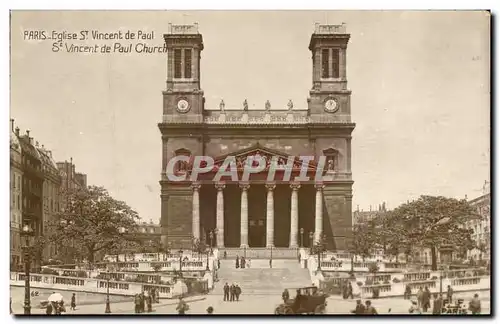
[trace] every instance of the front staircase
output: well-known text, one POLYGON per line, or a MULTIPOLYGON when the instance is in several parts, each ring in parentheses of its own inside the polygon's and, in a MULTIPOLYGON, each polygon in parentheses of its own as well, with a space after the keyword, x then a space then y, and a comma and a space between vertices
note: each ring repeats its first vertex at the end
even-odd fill
POLYGON ((230 285, 234 283, 239 285, 242 290, 242 294, 253 295, 273 295, 280 296, 285 288, 289 289, 291 295, 295 288, 305 287, 311 285, 311 279, 308 270, 300 268, 298 261, 293 259, 273 259, 272 268, 269 268, 269 259, 251 259, 251 267, 243 269, 239 268, 235 269, 235 259, 230 260, 221 260, 221 266, 218 272, 218 281, 215 288, 215 293, 222 294, 223 287, 226 282, 230 285))

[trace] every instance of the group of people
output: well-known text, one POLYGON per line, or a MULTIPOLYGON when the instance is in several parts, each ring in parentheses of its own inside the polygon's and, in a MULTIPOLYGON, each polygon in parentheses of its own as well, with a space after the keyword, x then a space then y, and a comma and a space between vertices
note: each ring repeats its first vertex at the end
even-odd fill
POLYGON ((239 298, 241 294, 241 288, 236 284, 235 286, 234 282, 230 287, 227 282, 226 282, 223 288, 224 295, 223 300, 224 301, 239 301, 239 298))
MULTIPOLYGON (((46 307, 46 315, 62 315, 66 313, 66 307, 63 299, 59 301, 49 301, 46 307)), ((72 310, 76 310, 76 295, 77 294, 73 293, 71 298, 70 309, 72 310)), ((52 293, 55 294, 55 292, 52 293)))
POLYGON ((246 268, 250 268, 251 264, 251 261, 249 257, 248 261, 245 257, 241 257, 237 256, 235 265, 236 269, 240 268, 244 269, 246 266, 246 268))
POLYGON ((347 282, 349 283, 345 285, 343 285, 342 290, 342 295, 343 299, 347 299, 350 297, 352 300, 353 298, 353 288, 351 282, 347 282))
POLYGON ((152 312, 152 304, 155 303, 159 303, 159 292, 154 289, 154 288, 150 290, 152 291, 146 291, 146 293, 143 292, 139 294, 135 294, 134 298, 135 312, 135 313, 139 313, 152 312))
POLYGON ((350 312, 356 315, 377 315, 378 313, 375 308, 374 305, 373 307, 370 300, 366 300, 364 305, 361 300, 357 300, 355 309, 350 312))

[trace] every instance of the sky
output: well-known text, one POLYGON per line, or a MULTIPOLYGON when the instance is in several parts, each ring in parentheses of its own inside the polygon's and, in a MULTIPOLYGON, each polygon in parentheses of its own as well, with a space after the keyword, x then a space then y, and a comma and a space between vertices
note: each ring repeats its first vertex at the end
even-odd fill
MULTIPOLYGON (((41 12, 24 11, 11 13, 11 116, 23 133, 28 128, 34 138, 52 151, 56 161, 73 159, 77 172, 87 173, 89 184, 103 186, 116 198, 127 202, 145 220, 159 221, 160 214, 161 135, 157 126, 162 117, 162 92, 166 87, 166 54, 92 54, 52 52, 52 40, 36 41, 23 39, 24 31, 77 32, 84 30, 104 32, 154 31, 154 39, 146 42, 158 46, 163 44, 163 34, 168 32, 168 24, 198 23, 205 47, 201 56, 201 86, 204 91, 208 108, 217 108, 222 97, 227 107, 239 106, 246 97, 250 106, 268 101, 285 106, 290 98, 296 107, 304 107, 312 82, 311 54, 308 45, 315 23, 346 24, 351 37, 347 51, 348 88, 352 90, 351 111, 356 127, 352 135, 353 208, 368 209, 385 201, 388 209, 424 194, 473 199, 480 195, 484 181, 490 178, 490 30, 488 13, 478 11, 433 12, 429 11, 237 11, 175 12, 171 11, 41 12)), ((113 44, 112 40, 92 41, 87 44, 113 44)))

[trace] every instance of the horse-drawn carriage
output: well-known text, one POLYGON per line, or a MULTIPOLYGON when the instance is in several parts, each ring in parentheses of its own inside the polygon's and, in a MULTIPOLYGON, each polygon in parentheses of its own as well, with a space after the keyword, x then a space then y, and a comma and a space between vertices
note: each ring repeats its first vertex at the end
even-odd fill
POLYGON ((319 293, 318 288, 314 286, 306 287, 295 289, 297 293, 296 297, 293 299, 289 299, 276 307, 275 312, 276 315, 287 314, 323 314, 325 311, 327 303, 326 301, 327 295, 323 293, 319 293))

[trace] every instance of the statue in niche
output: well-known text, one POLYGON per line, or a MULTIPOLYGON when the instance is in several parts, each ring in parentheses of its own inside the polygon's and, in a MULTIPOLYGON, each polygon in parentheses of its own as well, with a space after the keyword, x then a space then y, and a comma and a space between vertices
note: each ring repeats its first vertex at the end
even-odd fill
POLYGON ((334 171, 334 158, 332 157, 330 157, 327 163, 327 171, 334 171))
POLYGON ((244 111, 248 111, 248 103, 246 98, 243 103, 243 109, 244 111))
POLYGON ((290 111, 293 107, 293 103, 291 99, 290 99, 287 105, 287 106, 290 111))
POLYGON ((219 105, 221 111, 222 110, 223 111, 225 107, 225 104, 223 99, 221 99, 221 101, 219 105))
POLYGON ((270 110, 271 106, 270 102, 268 99, 265 104, 265 108, 266 110, 270 110))

